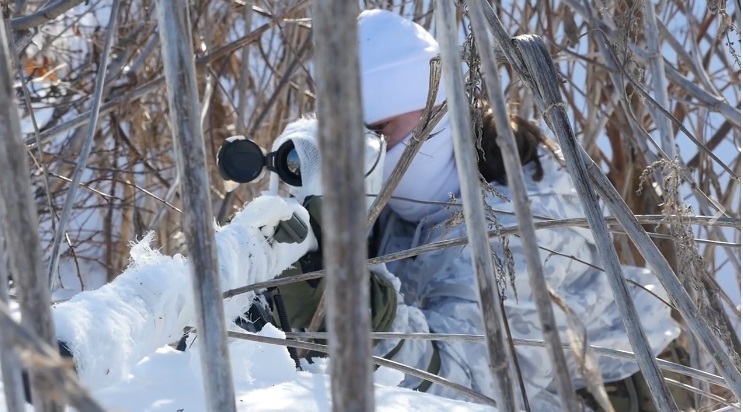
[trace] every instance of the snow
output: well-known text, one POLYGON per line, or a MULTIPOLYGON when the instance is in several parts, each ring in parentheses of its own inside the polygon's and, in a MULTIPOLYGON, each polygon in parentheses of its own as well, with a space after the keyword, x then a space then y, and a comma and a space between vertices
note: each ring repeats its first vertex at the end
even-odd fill
MULTIPOLYGON (((325 372, 324 361, 312 371, 295 371, 294 364, 284 347, 245 341, 232 341, 230 348, 238 411, 331 411, 330 378, 325 372)), ((193 350, 182 352, 166 347, 146 358, 133 369, 129 379, 111 387, 95 392, 94 396, 107 408, 119 410, 151 412, 198 411, 203 410, 204 400, 198 352, 193 350)), ((375 384, 376 411, 494 411, 489 407, 446 399, 384 384, 375 384)), ((282 333, 269 325, 261 334, 274 337, 283 337, 282 333)))
MULTIPOLYGON (((288 411, 319 412, 331 410, 330 378, 326 373, 327 360, 320 359, 311 365, 305 363, 302 371, 295 371, 294 364, 284 347, 248 341, 234 340, 230 344, 230 355, 235 387, 237 407, 239 411, 288 411)), ((92 391, 92 395, 108 410, 139 412, 188 412, 205 410, 202 374, 198 351, 191 349, 181 352, 167 346, 158 349, 135 365, 124 379, 107 387, 92 391)), ((492 407, 448 399, 393 386, 402 378, 401 373, 381 367, 375 374, 375 410, 387 412, 428 411, 434 412, 495 411, 492 407)), ((260 334, 266 336, 283 338, 284 334, 268 324, 260 334)), ((0 392, 0 410, 5 410, 4 393, 0 392)), ((28 411, 34 410, 29 406, 28 411)))
MULTIPOLYGON (((197 339, 191 341, 185 353, 168 346, 180 338, 184 327, 196 325, 189 261, 182 256, 164 256, 151 246, 153 234, 132 246, 130 266, 112 282, 97 289, 84 291, 54 306, 52 312, 58 339, 66 343, 73 356, 81 381, 103 405, 113 410, 138 411, 202 411, 205 405, 197 339)), ((287 244, 268 241, 279 221, 286 220, 294 214, 308 223, 308 212, 293 200, 265 194, 252 201, 225 226, 216 228, 216 242, 219 261, 220 285, 223 291, 273 278, 310 250, 316 249, 316 241, 311 231, 302 243, 287 244)), ((287 410, 320 411, 330 410, 329 378, 325 373, 327 362, 323 360, 305 366, 304 371, 297 372, 287 350, 279 346, 232 339, 230 346, 231 362, 239 410, 287 410)), ((378 411, 493 410, 484 406, 449 400, 396 387, 403 375, 397 371, 381 368, 375 374, 378 411)), ((224 300, 226 326, 235 328, 231 321, 247 311, 254 295, 250 293, 224 300)), ((273 337, 285 337, 282 333, 269 325, 260 333, 273 337)), ((0 409, 5 407, 4 398, 0 394, 0 409)))
MULTIPOLYGON (((331 410, 330 377, 326 373, 327 360, 319 359, 313 365, 303 364, 304 371, 297 371, 285 347, 234 339, 230 344, 230 355, 238 411, 293 411, 322 412, 331 410)), ((205 411, 203 384, 198 350, 189 349, 182 353, 168 346, 163 346, 136 364, 125 378, 107 387, 93 391, 92 396, 108 410, 139 412, 182 412, 205 411)), ((458 412, 471 411, 497 411, 492 407, 448 399, 394 386, 402 379, 402 373, 381 367, 375 374, 375 411, 393 412, 417 410, 458 412)), ((285 334, 268 324, 260 334, 267 336, 283 338, 285 334)), ((0 409, 5 407, 4 393, 0 392, 0 409)), ((29 406, 26 411, 34 410, 29 406)))

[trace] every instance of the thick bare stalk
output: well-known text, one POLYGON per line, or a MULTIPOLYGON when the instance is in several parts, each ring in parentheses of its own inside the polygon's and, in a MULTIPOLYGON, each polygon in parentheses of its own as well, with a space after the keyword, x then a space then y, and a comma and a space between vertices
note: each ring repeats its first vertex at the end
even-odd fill
MULTIPOLYGON (((32 104, 27 80, 23 73, 23 66, 20 62, 18 54, 12 53, 13 65, 17 68, 20 75, 24 101, 30 117, 33 128, 33 134, 39 146, 39 128, 32 104)), ((37 166, 41 168, 43 174, 44 188, 48 207, 50 212, 55 210, 53 203, 49 180, 49 170, 46 162, 39 162, 32 158, 37 166)), ((12 33, 7 20, 4 25, 8 38, 12 38, 12 33)), ((55 217, 53 211, 50 216, 51 228, 55 231, 55 217)))
POLYGON ((199 334, 201 361, 207 410, 228 412, 236 410, 235 397, 228 348, 223 306, 219 283, 219 271, 214 234, 213 217, 210 199, 203 134, 200 124, 200 107, 193 50, 189 9, 181 2, 158 0, 156 4, 160 39, 170 113, 170 122, 174 143, 184 211, 183 224, 185 236, 190 253, 190 266, 199 334))
MULTIPOLYGON (((26 150, 22 140, 19 114, 14 92, 9 43, 6 30, 0 31, 0 137, 0 177, 0 220, 3 231, 2 238, 8 240, 3 251, 8 258, 7 267, 0 270, 9 272, 17 283, 22 319, 23 324, 47 342, 56 344, 54 327, 49 308, 51 298, 47 279, 43 274, 41 249, 38 231, 37 212, 32 194, 26 150)), ((50 390, 51 382, 31 373, 31 384, 34 397, 33 401, 37 411, 52 411, 60 409, 60 405, 47 402, 40 394, 50 390)), ((3 340, 13 339, 13 331, 3 328, 3 340)))
POLYGON ((585 153, 579 145, 570 127, 567 115, 557 85, 559 81, 548 54, 544 48, 544 44, 538 38, 530 36, 520 36, 516 44, 530 76, 536 80, 535 89, 547 122, 556 134, 565 155, 568 170, 572 177, 588 219, 590 228, 596 241, 603 266, 608 275, 614 297, 631 345, 638 359, 638 364, 652 394, 654 403, 659 410, 677 410, 669 390, 655 361, 633 301, 623 277, 621 268, 611 236, 602 218, 601 210, 594 191, 590 185, 585 163, 581 161, 581 154, 585 153))
POLYGON ((659 410, 678 410, 665 383, 650 348, 638 314, 622 274, 621 266, 608 229, 603 220, 600 206, 590 185, 586 167, 581 155, 586 153, 579 145, 571 129, 558 87, 559 81, 556 71, 543 42, 536 36, 520 36, 512 39, 505 31, 500 21, 486 1, 481 0, 484 9, 488 11, 491 29, 497 42, 513 67, 528 86, 547 122, 557 136, 565 157, 567 168, 575 185, 598 247, 599 254, 608 278, 619 312, 628 334, 629 341, 638 359, 638 363, 653 396, 653 402, 659 410))
MULTIPOLYGON (((21 412, 25 410, 25 399, 23 388, 22 376, 20 372, 21 368, 21 362, 11 345, 11 340, 7 335, 8 331, 0 328, 0 363, 7 410, 9 412, 21 412)), ((7 305, 9 301, 9 296, 8 285, 9 279, 8 274, 8 259, 6 251, 6 244, 4 236, 4 228, 0 220, 0 303, 7 305)))
POLYGON ((317 95, 318 141, 322 159, 333 159, 322 163, 323 211, 323 259, 328 272, 326 287, 328 306, 328 318, 327 327, 330 333, 332 411, 350 411, 369 412, 374 411, 374 394, 371 358, 369 286, 366 265, 366 215, 363 170, 357 166, 363 164, 363 131, 357 25, 359 3, 342 0, 316 0, 313 9, 313 35, 321 41, 315 42, 315 65, 317 95))
MULTIPOLYGON (((113 0, 103 49, 101 55, 95 81, 95 87, 90 114, 87 133, 84 139, 79 158, 75 166, 64 205, 54 237, 50 258, 48 274, 48 283, 51 290, 55 289, 61 244, 65 236, 66 227, 70 218, 78 187, 87 163, 92 147, 97 125, 104 89, 109 57, 114 36, 117 31, 116 26, 120 2, 119 0, 113 0)), ((37 133, 36 142, 41 141, 37 133)))
POLYGON ((514 390, 514 384, 506 334, 502 301, 496 282, 496 275, 486 230, 487 226, 476 164, 476 155, 470 118, 470 109, 467 101, 459 51, 457 44, 457 32, 456 15, 453 3, 447 0, 435 0, 435 20, 437 28, 436 36, 440 46, 444 85, 446 85, 458 175, 460 183, 466 227, 472 254, 471 259, 477 279, 477 287, 486 335, 489 371, 495 383, 496 401, 500 411, 518 411, 514 390))
POLYGON ((467 0, 472 30, 478 47, 488 99, 493 109, 498 138, 496 141, 501 150, 509 188, 511 189, 513 203, 526 262, 530 285, 542 328, 557 385, 557 390, 563 411, 575 411, 580 409, 563 350, 547 283, 544 274, 537 242, 530 202, 526 191, 524 175, 516 140, 510 127, 510 123, 494 53, 491 48, 487 28, 487 22, 481 4, 478 0, 467 0))
MULTIPOLYGON (((670 110, 670 106, 667 89, 668 82, 665 75, 663 55, 660 52, 660 43, 658 29, 656 22, 655 5, 652 0, 644 0, 644 7, 645 37, 650 59, 650 70, 652 74, 652 84, 656 101, 663 107, 670 110)), ((661 146, 664 152, 672 159, 676 159, 676 150, 673 129, 670 119, 662 113, 657 110, 652 110, 658 130, 660 134, 661 146)))
MULTIPOLYGON (((658 278, 661 284, 667 292, 675 308, 679 310, 690 330, 705 348, 738 400, 741 400, 741 387, 740 372, 733 362, 732 350, 722 345, 718 337, 712 330, 705 317, 699 316, 699 312, 681 283, 666 260, 632 214, 629 208, 596 165, 591 162, 588 172, 594 186, 611 211, 618 219, 629 236, 658 278)), ((586 153, 583 162, 590 161, 586 153)))
MULTIPOLYGON (((491 26, 499 43, 520 75, 537 99, 550 126, 558 137, 568 160, 567 149, 573 150, 569 163, 574 180, 580 190, 587 190, 588 181, 583 180, 590 176, 594 187, 609 207, 654 272, 687 323, 693 334, 704 344, 716 365, 738 399, 740 399, 740 373, 733 363, 729 351, 720 342, 711 329, 698 314, 694 305, 670 266, 606 177, 583 149, 577 146, 556 86, 556 76, 548 54, 540 41, 525 35, 516 39, 520 49, 516 51, 511 40, 506 34, 493 12, 491 26), (532 68, 526 70, 523 61, 541 55, 542 66, 548 67, 551 73, 549 82, 539 71, 532 68), (579 177, 575 171, 583 172, 579 177), (533 46, 537 50, 529 51, 533 46)), ((645 369, 651 366, 657 370, 654 364, 648 365, 646 356, 638 357, 645 379, 658 379, 647 375, 645 369)), ((590 200, 582 196, 583 201, 590 200)))

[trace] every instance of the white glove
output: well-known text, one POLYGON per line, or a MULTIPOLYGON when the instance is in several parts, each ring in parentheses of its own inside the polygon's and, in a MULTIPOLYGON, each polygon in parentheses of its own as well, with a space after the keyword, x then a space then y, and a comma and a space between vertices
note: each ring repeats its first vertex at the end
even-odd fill
POLYGON ((276 255, 281 256, 280 260, 284 261, 288 258, 293 263, 306 253, 317 249, 317 242, 310 225, 310 219, 308 211, 294 199, 281 197, 276 195, 263 194, 246 205, 243 210, 237 213, 230 224, 252 229, 258 229, 269 242, 276 255), (271 241, 281 221, 290 221, 295 214, 307 228, 307 236, 301 243, 284 243, 271 241))

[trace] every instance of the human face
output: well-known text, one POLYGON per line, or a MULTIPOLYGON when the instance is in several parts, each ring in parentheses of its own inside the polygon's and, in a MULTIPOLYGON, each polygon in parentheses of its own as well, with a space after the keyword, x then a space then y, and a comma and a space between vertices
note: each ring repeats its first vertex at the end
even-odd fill
POLYGON ((414 129, 418 124, 423 114, 423 110, 419 110, 400 115, 377 122, 371 125, 367 125, 367 128, 375 132, 384 136, 387 142, 387 149, 388 151, 407 137, 414 129))

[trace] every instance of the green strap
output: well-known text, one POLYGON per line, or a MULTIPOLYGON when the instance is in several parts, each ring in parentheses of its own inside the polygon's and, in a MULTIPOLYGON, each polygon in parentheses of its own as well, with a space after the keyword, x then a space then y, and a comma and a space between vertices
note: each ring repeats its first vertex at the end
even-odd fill
MULTIPOLYGON (((404 343, 404 339, 401 339, 395 347, 383 357, 383 359, 390 360, 400 351, 404 343)), ((378 370, 381 365, 377 364, 374 365, 374 371, 378 370)))
MULTIPOLYGON (((436 344, 433 344, 433 354, 427 370, 430 373, 434 375, 438 375, 440 371, 441 367, 441 361, 440 352, 436 344)), ((427 392, 433 383, 432 381, 424 380, 418 387, 413 390, 423 392, 427 392)))
MULTIPOLYGON (((433 352, 431 360, 427 369, 428 372, 434 375, 438 375, 441 368, 441 361, 440 352, 436 344, 432 344, 433 352)), ((390 360, 398 354, 404 344, 405 340, 401 339, 395 347, 382 358, 390 360)), ((433 383, 433 382, 424 379, 423 382, 413 390, 426 393, 433 383)), ((377 370, 380 365, 375 365, 375 370, 377 370)))
POLYGON ((401 339, 398 343, 388 354, 384 356, 384 359, 391 360, 392 360, 393 357, 397 355, 397 354, 401 349, 404 344, 404 339, 401 339))

